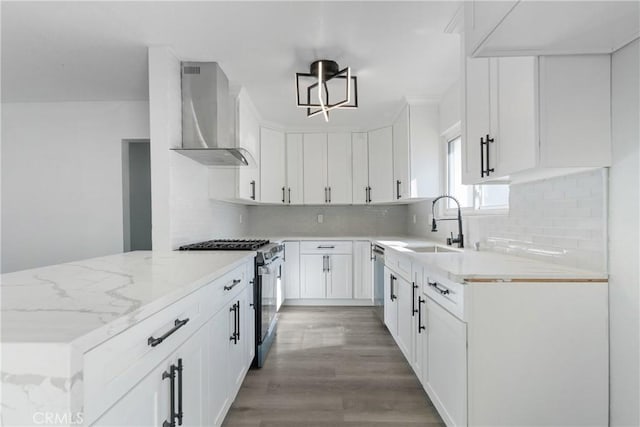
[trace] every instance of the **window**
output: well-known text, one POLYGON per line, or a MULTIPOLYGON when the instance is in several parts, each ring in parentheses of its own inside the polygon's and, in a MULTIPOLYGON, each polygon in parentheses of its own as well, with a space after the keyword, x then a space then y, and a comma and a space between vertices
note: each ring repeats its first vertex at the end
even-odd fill
MULTIPOLYGON (((508 208, 509 196, 509 186, 502 184, 470 185, 466 185, 462 184, 462 147, 461 136, 456 137, 447 142, 447 157, 446 161, 447 177, 447 194, 454 196, 460 203, 461 207, 475 210, 498 209, 503 209, 508 208)), ((448 202, 448 208, 456 208, 455 202, 449 199, 448 202)))

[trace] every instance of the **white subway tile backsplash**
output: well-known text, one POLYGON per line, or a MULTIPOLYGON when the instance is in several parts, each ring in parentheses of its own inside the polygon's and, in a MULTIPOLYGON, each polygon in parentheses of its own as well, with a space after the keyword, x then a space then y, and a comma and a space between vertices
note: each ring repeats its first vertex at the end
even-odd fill
MULTIPOLYGON (((481 247, 491 250, 524 256, 575 267, 606 272, 606 202, 607 168, 586 172, 534 182, 515 184, 510 186, 510 207, 508 215, 467 216, 463 218, 465 229, 465 239, 469 246, 476 241, 481 242, 481 247)), ((424 201, 408 207, 408 219, 414 215, 418 218, 417 225, 408 220, 409 234, 434 238, 434 234, 428 233, 431 208, 431 201, 424 201)), ((455 221, 442 222, 435 238, 444 240, 452 230, 455 234, 455 221)))

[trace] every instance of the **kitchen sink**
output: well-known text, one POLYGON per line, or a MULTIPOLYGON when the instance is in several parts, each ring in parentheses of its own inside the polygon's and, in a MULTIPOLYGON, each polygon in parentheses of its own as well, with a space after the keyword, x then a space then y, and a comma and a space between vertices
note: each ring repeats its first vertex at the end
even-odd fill
POLYGON ((419 253, 450 253, 461 252, 461 250, 453 248, 441 246, 437 246, 408 246, 404 249, 414 252, 419 253))

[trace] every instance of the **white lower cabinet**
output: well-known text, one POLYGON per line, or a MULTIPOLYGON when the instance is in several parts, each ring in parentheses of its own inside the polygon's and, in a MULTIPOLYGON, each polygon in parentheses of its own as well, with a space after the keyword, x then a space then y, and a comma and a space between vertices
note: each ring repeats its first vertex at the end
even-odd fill
POLYGON ((466 324, 455 317, 431 299, 426 297, 426 335, 428 340, 426 357, 427 375, 426 389, 444 421, 449 426, 462 426, 467 425, 467 331, 466 324))
POLYGON ((284 242, 285 251, 283 269, 283 283, 285 298, 290 300, 299 299, 301 298, 300 280, 300 242, 286 241, 288 242, 284 242))
POLYGON ((389 268, 385 266, 384 269, 384 322, 394 339, 397 339, 398 329, 398 308, 397 285, 397 278, 389 268))
POLYGON ((130 329, 91 350, 92 356, 85 356, 86 363, 96 360, 104 361, 102 369, 110 375, 99 376, 90 365, 86 388, 89 392, 87 424, 101 426, 161 426, 164 422, 185 426, 221 425, 228 409, 236 395, 253 358, 254 326, 253 288, 251 279, 253 275, 253 260, 237 268, 130 329), (114 396, 115 384, 126 382, 130 376, 125 362, 121 375, 115 377, 109 373, 121 365, 122 356, 113 357, 126 344, 131 346, 130 353, 145 354, 135 362, 136 369, 143 369, 149 373, 140 375, 140 381, 131 380, 128 390, 114 396), (95 417, 94 408, 108 407, 95 417), (157 324, 149 325, 148 320, 156 318, 157 324), (149 330, 156 342, 152 345, 149 330), (94 399, 104 400, 95 404, 94 399), (182 336, 191 330, 191 335, 182 336))
POLYGON ((347 299, 352 298, 352 256, 344 254, 318 255, 320 254, 302 254, 300 258, 301 297, 308 299, 322 299, 326 298, 339 299, 347 299))
POLYGON ((326 273, 327 289, 327 298, 338 299, 350 299, 353 297, 352 266, 352 255, 340 254, 335 255, 327 255, 327 269, 326 273))
POLYGON ((413 285, 400 276, 395 281, 397 300, 397 320, 398 326, 397 343, 407 359, 410 361, 413 353, 413 330, 412 326, 413 314, 413 285))
POLYGON ((301 298, 311 299, 326 298, 326 255, 306 254, 300 255, 300 269, 301 291, 301 298))
POLYGON ((354 299, 372 300, 373 296, 373 265, 371 247, 371 243, 368 241, 355 241, 354 244, 353 269, 354 273, 354 299))

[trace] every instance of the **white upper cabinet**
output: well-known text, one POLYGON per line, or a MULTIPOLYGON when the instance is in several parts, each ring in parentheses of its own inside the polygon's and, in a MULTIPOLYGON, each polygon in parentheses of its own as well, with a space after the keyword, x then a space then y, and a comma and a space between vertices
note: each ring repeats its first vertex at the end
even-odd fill
POLYGON ((474 184, 490 180, 507 180, 516 181, 556 175, 587 167, 605 167, 610 165, 610 55, 573 55, 569 56, 485 58, 465 58, 464 80, 463 184, 474 184))
POLYGON ((303 134, 299 133, 288 133, 286 136, 286 179, 287 183, 286 202, 290 204, 298 205, 303 203, 303 134))
POLYGON ((329 133, 327 137, 327 184, 329 196, 329 203, 334 204, 352 204, 352 156, 351 133, 344 133, 329 133))
POLYGON ((235 131, 237 145, 248 150, 256 162, 249 165, 237 168, 237 197, 241 199, 254 201, 260 199, 258 192, 259 190, 260 168, 259 164, 260 154, 260 127, 255 108, 245 90, 241 89, 235 101, 236 114, 235 131))
POLYGON ((312 134, 304 134, 303 145, 304 158, 303 162, 304 180, 304 204, 324 204, 328 202, 327 175, 327 135, 324 133, 314 133, 312 134))
POLYGON ((352 204, 351 154, 351 133, 310 133, 303 136, 304 164, 304 204, 352 204))
POLYGON ((489 57, 535 55, 595 54, 611 53, 638 37, 640 30, 640 3, 632 1, 481 1, 470 0, 464 2, 464 28, 467 55, 489 57))
POLYGON ((409 159, 410 161, 409 146, 410 142, 409 137, 409 107, 405 106, 396 120, 393 124, 392 129, 393 137, 393 181, 394 199, 410 198, 409 187, 409 159))
POLYGON ((367 133, 352 133, 352 190, 353 204, 364 204, 368 203, 369 187, 369 155, 367 133))
POLYGON ((426 103, 409 103, 403 109, 393 124, 393 191, 395 200, 415 198, 433 197, 439 195, 439 169, 440 159, 439 155, 440 137, 438 128, 439 124, 439 114, 437 105, 426 103))
POLYGON ((282 132, 263 127, 261 129, 260 155, 261 171, 260 177, 261 185, 261 201, 268 203, 285 203, 286 177, 285 146, 285 134, 282 132))
POLYGON ((393 164, 392 160, 393 152, 392 127, 386 127, 368 132, 369 172, 369 203, 383 203, 392 201, 394 199, 393 176, 393 164))

